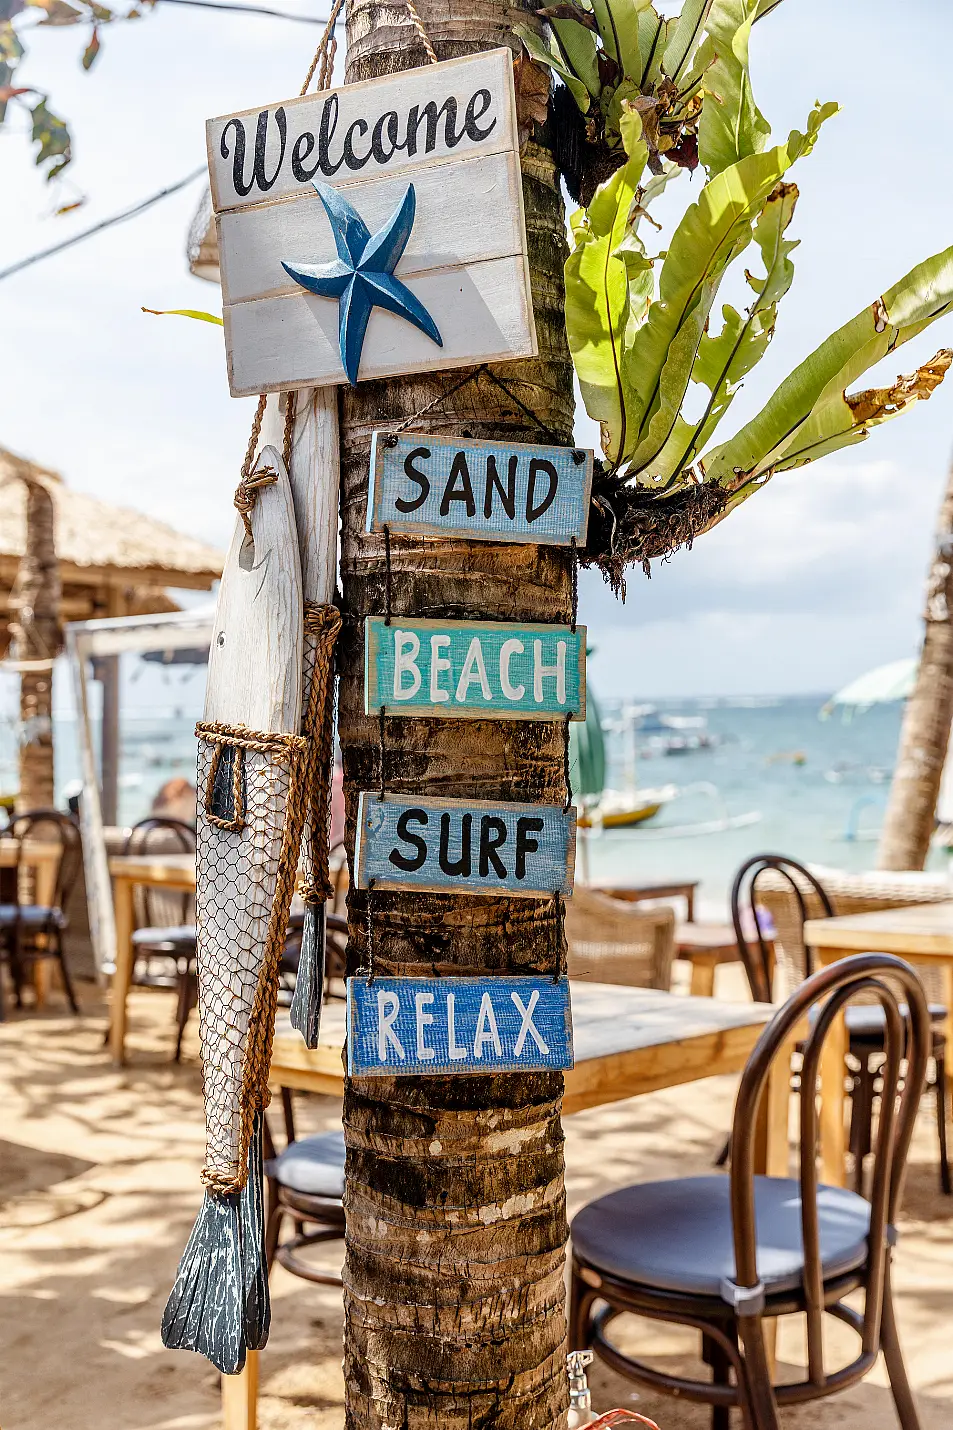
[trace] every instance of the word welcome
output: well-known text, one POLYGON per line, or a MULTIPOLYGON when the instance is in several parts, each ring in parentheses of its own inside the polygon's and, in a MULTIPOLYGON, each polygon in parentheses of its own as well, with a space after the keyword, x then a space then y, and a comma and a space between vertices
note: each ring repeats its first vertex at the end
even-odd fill
POLYGON ((485 1072, 528 1069, 566 1069, 573 1065, 569 980, 501 976, 489 978, 380 979, 352 978, 347 983, 348 1069, 351 1076, 485 1072))
POLYGON ((420 620, 387 620, 377 616, 365 619, 365 713, 374 714, 383 707, 406 714, 467 718, 552 719, 585 719, 585 627, 570 628, 537 624, 420 620))
POLYGON ((371 488, 366 529, 421 533, 458 534, 474 539, 555 544, 585 543, 594 457, 589 450, 447 439, 414 433, 393 435, 374 433, 371 450, 371 488))
POLYGON ((531 896, 571 892, 575 845, 575 810, 553 806, 436 799, 405 800, 393 795, 362 792, 359 797, 357 845, 355 855, 357 887, 399 889, 409 885, 438 892, 503 892, 531 896))

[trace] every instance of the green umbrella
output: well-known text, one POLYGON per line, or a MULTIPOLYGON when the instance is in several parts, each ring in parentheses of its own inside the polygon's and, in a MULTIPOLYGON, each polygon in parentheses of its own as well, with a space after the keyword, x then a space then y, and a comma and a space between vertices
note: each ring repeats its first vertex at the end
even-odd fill
POLYGON ((586 717, 584 722, 575 722, 570 725, 570 774, 574 797, 585 796, 594 803, 600 798, 604 790, 606 769, 605 745, 598 703, 590 687, 586 693, 586 717))

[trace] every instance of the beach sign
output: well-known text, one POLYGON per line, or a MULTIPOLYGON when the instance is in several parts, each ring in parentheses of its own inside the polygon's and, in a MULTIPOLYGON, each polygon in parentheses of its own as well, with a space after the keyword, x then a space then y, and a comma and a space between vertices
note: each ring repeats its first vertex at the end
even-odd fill
POLYGON ((395 434, 376 432, 372 435, 367 531, 380 531, 386 526, 394 533, 463 537, 472 540, 560 545, 585 545, 593 474, 593 452, 587 449, 450 438, 410 432, 395 434))
POLYGON ((410 888, 434 892, 540 896, 571 893, 575 850, 576 811, 559 806, 430 798, 410 799, 388 793, 362 792, 359 797, 355 867, 356 887, 399 891, 410 888))
POLYGON ((586 628, 541 624, 475 621, 413 620, 372 616, 365 619, 365 714, 376 714, 382 707, 391 714, 453 718, 487 718, 553 720, 585 719, 586 686, 585 675, 586 628))
POLYGON ((573 1067, 573 1055, 569 979, 495 975, 490 977, 390 978, 351 978, 347 980, 347 1044, 348 1072, 351 1077, 560 1070, 573 1067))
POLYGON ((336 384, 536 356, 537 346, 531 301, 511 50, 502 48, 209 120, 206 127, 212 199, 219 245, 229 382, 232 396, 336 384))

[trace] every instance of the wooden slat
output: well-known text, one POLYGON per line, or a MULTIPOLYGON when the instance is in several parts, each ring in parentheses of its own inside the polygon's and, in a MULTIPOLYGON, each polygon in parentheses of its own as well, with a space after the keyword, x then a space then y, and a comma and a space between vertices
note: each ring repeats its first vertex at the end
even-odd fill
POLYGON ((383 706, 392 714, 457 718, 484 718, 562 720, 569 714, 575 720, 585 720, 586 692, 585 666, 586 628, 500 622, 391 619, 374 616, 365 620, 365 713, 376 714, 383 706))
POLYGON ((362 791, 359 797, 357 842, 355 861, 357 887, 368 888, 372 879, 374 888, 515 895, 536 897, 559 892, 571 894, 575 844, 576 811, 554 806, 429 798, 416 800, 362 791), (439 843, 444 819, 448 826, 447 862, 462 858, 467 815, 471 818, 470 859, 458 875, 441 866, 439 843), (505 828, 505 837, 496 846, 496 853, 506 872, 501 877, 492 858, 481 859, 483 831, 493 828, 484 820, 505 828), (523 843, 525 867, 521 878, 516 872, 520 843, 528 839, 537 846, 534 850, 523 843), (419 862, 419 867, 402 867, 399 860, 419 862))
POLYGON ((593 453, 586 449, 499 442, 482 442, 407 432, 396 435, 375 432, 372 437, 367 531, 379 531, 386 525, 395 533, 449 536, 457 535, 470 539, 541 544, 585 544, 592 483, 593 453), (513 496, 509 494, 511 469, 513 473, 513 496), (556 490, 549 501, 551 480, 556 490), (473 505, 466 498, 472 489, 473 505))
POLYGON ((807 921, 804 927, 804 940, 807 945, 815 948, 821 945, 833 949, 893 953, 908 957, 953 957, 953 901, 905 906, 900 908, 807 921))
MULTIPOLYGON (((431 314, 443 338, 442 347, 396 314, 375 307, 369 322, 360 369, 361 380, 440 370, 487 361, 506 361, 537 354, 525 257, 517 256, 435 271, 409 279, 406 285, 431 314)), ((227 306, 224 310, 230 389, 233 397, 312 386, 340 385, 346 381, 339 350, 338 303, 300 290, 295 294, 227 306)))
MULTIPOLYGON (((418 214, 400 262, 400 280, 447 266, 449 256, 455 265, 522 254, 523 242, 520 201, 516 193, 518 174, 508 155, 496 154, 431 166, 414 178, 418 214), (479 212, 482 221, 474 223, 473 212, 479 212)), ((282 259, 291 263, 325 263, 337 257, 331 226, 317 193, 310 187, 298 197, 224 214, 218 220, 223 299, 228 304, 301 291, 281 266, 282 259)), ((388 220, 404 198, 408 180, 387 176, 349 185, 345 192, 373 234, 388 220)))
MULTIPOLYGON (((213 202, 216 213, 293 194, 310 183, 310 178, 293 172, 296 148, 300 167, 313 168, 319 156, 322 116, 336 114, 329 150, 330 163, 341 161, 334 174, 317 169, 313 177, 336 185, 377 174, 410 176, 429 163, 476 152, 489 153, 515 148, 516 131, 512 79, 512 51, 499 49, 303 97, 287 100, 207 121, 206 132, 213 202), (440 112, 450 98, 456 101, 457 121, 449 137, 444 117, 436 125, 433 145, 429 147, 426 122, 417 132, 416 153, 400 148, 384 163, 373 151, 372 142, 378 121, 392 113, 397 120, 396 141, 406 145, 409 111, 416 105, 422 115, 431 101, 440 112), (245 180, 251 178, 260 114, 267 114, 263 170, 268 187, 264 190, 254 182, 248 195, 239 193, 233 183, 237 120, 245 135, 245 180), (472 95, 488 90, 487 100, 475 103, 469 133, 463 123, 472 95), (353 133, 351 163, 345 161, 343 140, 354 123, 366 127, 353 133), (282 142, 275 112, 282 108, 287 128, 283 160, 278 168, 282 142), (222 141, 226 128, 227 157, 222 155, 222 141), (302 136, 311 134, 311 146, 302 136)), ((390 121, 383 119, 378 155, 390 147, 387 137, 390 121)))

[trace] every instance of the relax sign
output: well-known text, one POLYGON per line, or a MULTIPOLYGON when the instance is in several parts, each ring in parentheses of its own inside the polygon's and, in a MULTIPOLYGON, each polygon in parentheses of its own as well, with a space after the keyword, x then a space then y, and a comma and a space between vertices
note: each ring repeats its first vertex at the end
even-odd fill
POLYGON ((573 1066, 569 981, 526 977, 496 976, 417 979, 351 978, 347 984, 347 1033, 348 1071, 351 1076, 415 1075, 522 1070, 563 1070, 573 1066))
POLYGON ((210 178, 219 244, 230 389, 235 396, 535 356, 537 350, 530 295, 511 52, 500 49, 214 119, 206 124, 210 178))
POLYGON ((362 792, 359 797, 357 837, 355 852, 355 881, 358 888, 403 889, 410 887, 437 892, 534 895, 571 894, 575 846, 576 811, 555 806, 423 798, 415 800, 384 793, 362 792))
POLYGON ((585 627, 571 628, 541 624, 391 619, 368 617, 365 622, 365 712, 373 715, 383 708, 393 714, 467 718, 541 719, 585 719, 585 627))
POLYGON ((413 534, 458 535, 470 539, 556 545, 585 544, 593 473, 592 450, 436 437, 419 433, 386 434, 376 432, 372 435, 367 530, 413 534))

